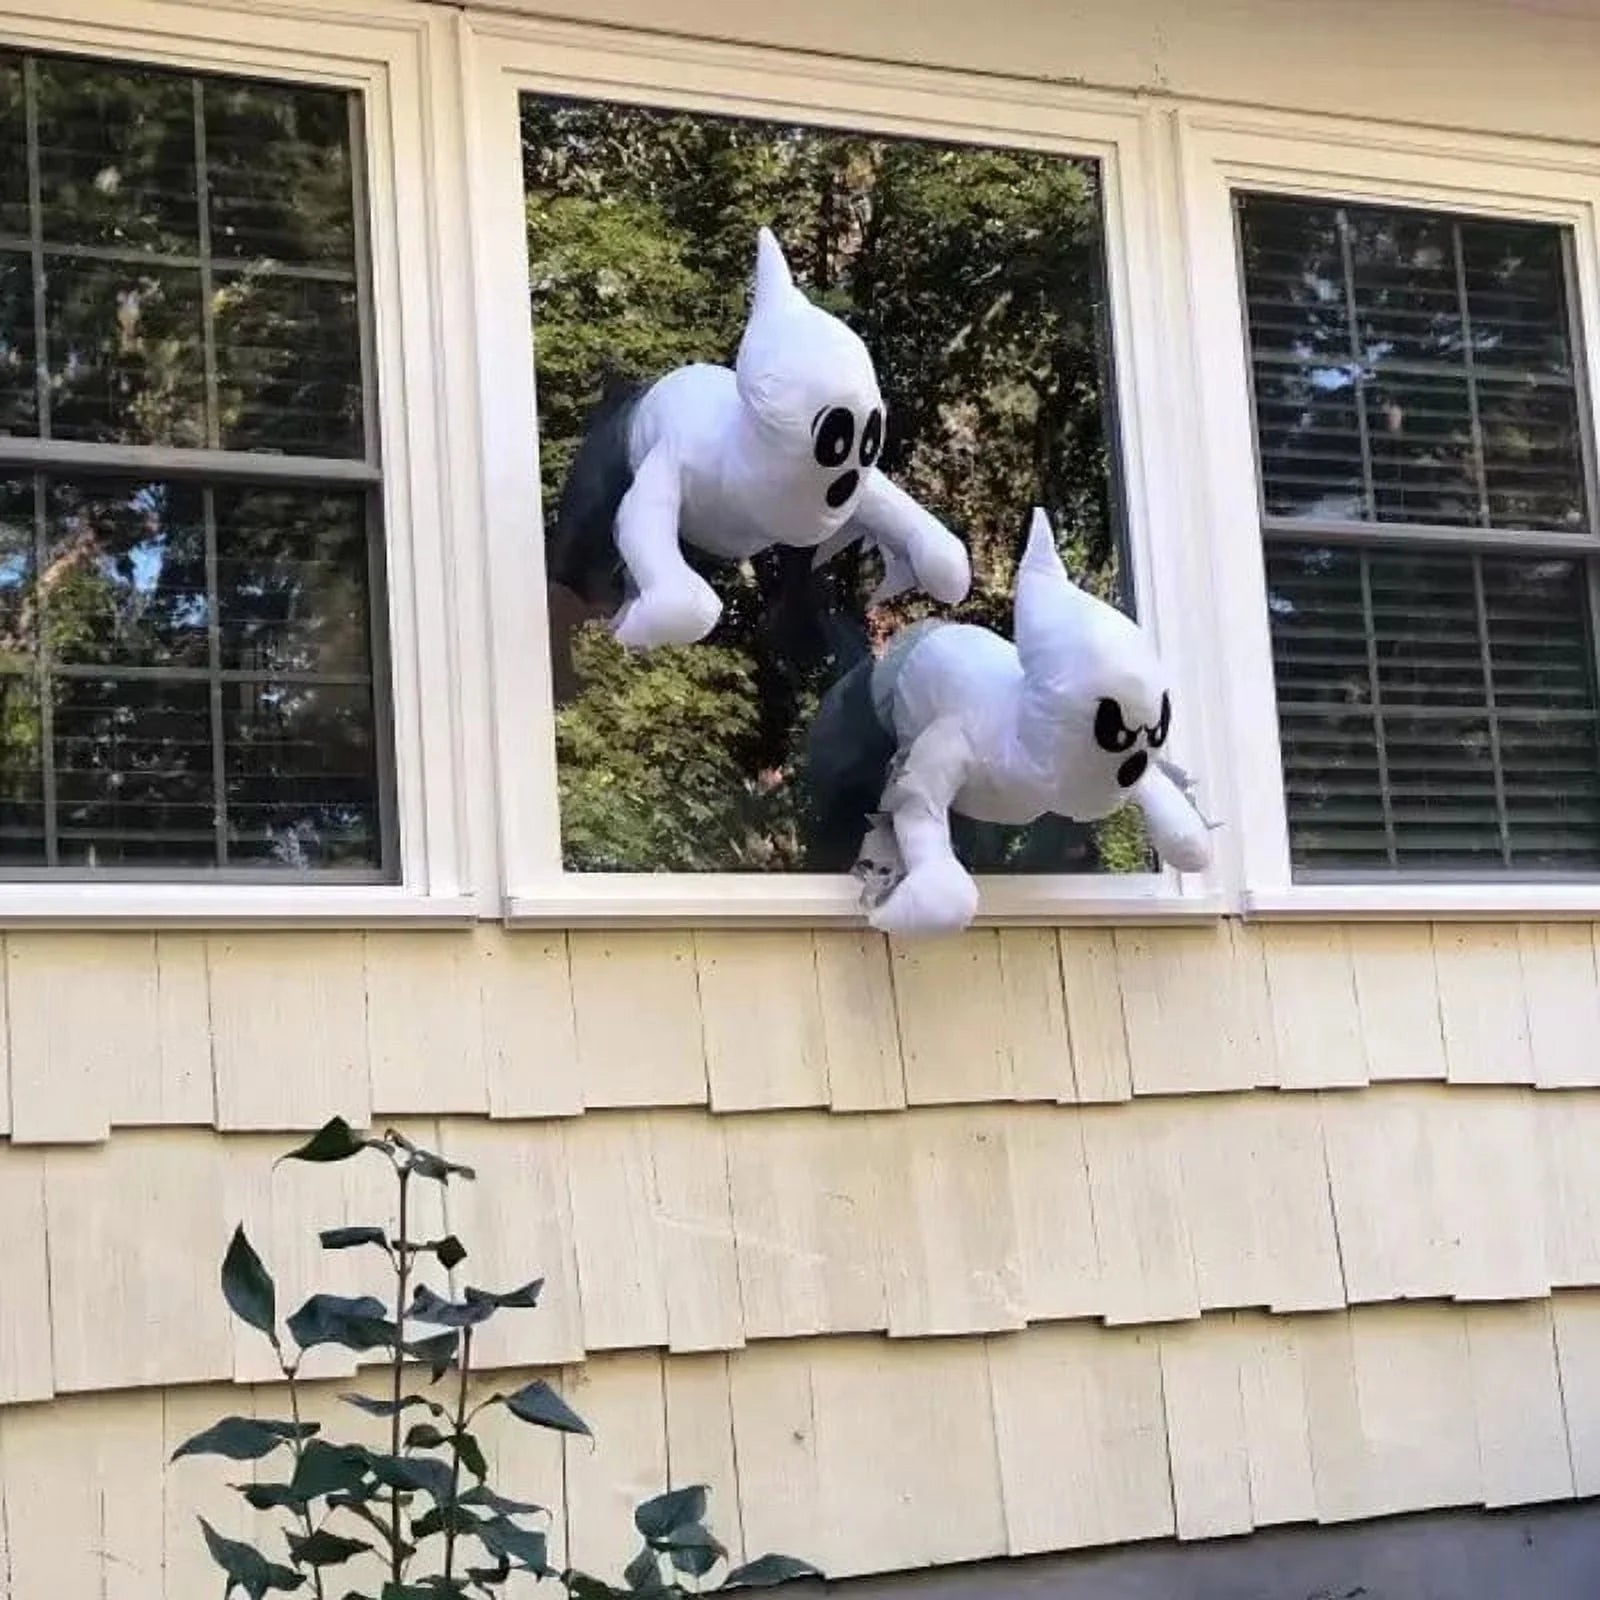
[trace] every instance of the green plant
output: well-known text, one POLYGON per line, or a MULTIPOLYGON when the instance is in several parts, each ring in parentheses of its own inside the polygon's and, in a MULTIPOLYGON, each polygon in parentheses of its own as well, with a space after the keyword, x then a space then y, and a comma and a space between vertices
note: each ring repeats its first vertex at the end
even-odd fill
POLYGON ((240 1591, 250 1600, 306 1588, 319 1600, 339 1589, 343 1600, 493 1600, 515 1571, 554 1581, 574 1600, 666 1600, 669 1596, 766 1587, 821 1574, 804 1562, 772 1554, 726 1571, 719 1585, 705 1582, 728 1557, 705 1523, 707 1492, 703 1485, 677 1489, 640 1504, 634 1519, 643 1544, 619 1588, 582 1571, 549 1568, 542 1506, 507 1497, 491 1486, 488 1460, 474 1428, 481 1415, 501 1409, 523 1424, 586 1437, 590 1430, 546 1381, 536 1379, 511 1392, 474 1392, 472 1362, 474 1333, 496 1314, 536 1308, 542 1279, 500 1293, 465 1286, 459 1298, 445 1298, 412 1277, 419 1261, 428 1258, 453 1275, 468 1255, 454 1234, 423 1242, 410 1238, 412 1183, 475 1179, 474 1172, 391 1131, 367 1138, 336 1117, 281 1160, 332 1164, 372 1151, 390 1162, 397 1184, 397 1224, 337 1227, 318 1235, 325 1250, 368 1249, 386 1256, 393 1283, 392 1299, 315 1293, 286 1320, 287 1342, 279 1334, 274 1280, 241 1227, 236 1229, 220 1269, 221 1290, 232 1312, 270 1341, 285 1379, 289 1420, 227 1416, 180 1445, 172 1459, 209 1454, 240 1463, 281 1462, 277 1475, 233 1486, 253 1509, 283 1516, 286 1563, 199 1520, 210 1554, 224 1574, 223 1600, 240 1591), (305 1351, 327 1344, 388 1356, 384 1396, 341 1395, 352 1408, 387 1426, 386 1448, 332 1441, 302 1416, 299 1369, 305 1351), (453 1374, 440 1399, 427 1393, 453 1374))

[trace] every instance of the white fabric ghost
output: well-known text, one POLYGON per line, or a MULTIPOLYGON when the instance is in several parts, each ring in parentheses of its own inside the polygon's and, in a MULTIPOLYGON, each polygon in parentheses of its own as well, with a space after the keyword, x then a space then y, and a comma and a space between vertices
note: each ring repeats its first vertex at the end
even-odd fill
POLYGON ((926 621, 899 634, 870 672, 873 709, 896 746, 879 812, 862 850, 856 871, 866 881, 869 922, 883 932, 925 935, 958 930, 970 924, 979 900, 976 886, 951 849, 951 811, 979 821, 1020 826, 1051 812, 1083 823, 1105 817, 1125 803, 1140 809, 1150 841, 1164 861, 1182 871, 1202 871, 1210 861, 1209 826, 1188 797, 1186 777, 1158 756, 1171 731, 1171 701, 1162 669, 1148 638, 1131 619, 1073 584, 1065 572, 1045 513, 1036 510, 1015 588, 1015 644, 982 627, 926 621))
POLYGON ((710 585, 687 563, 680 541, 723 561, 738 562, 774 545, 816 549, 819 563, 856 540, 881 549, 886 569, 877 599, 914 586, 948 604, 964 599, 971 581, 967 554, 960 540, 875 467, 884 442, 884 405, 870 356, 861 340, 841 321, 812 304, 796 286, 776 238, 764 227, 759 233, 752 307, 734 369, 706 363, 683 366, 659 379, 611 419, 612 441, 593 446, 587 439, 573 473, 625 479, 620 503, 601 486, 563 498, 563 521, 610 522, 611 527, 557 529, 568 546, 612 535, 626 574, 626 594, 614 625, 619 642, 635 650, 696 642, 714 628, 722 608, 710 585))

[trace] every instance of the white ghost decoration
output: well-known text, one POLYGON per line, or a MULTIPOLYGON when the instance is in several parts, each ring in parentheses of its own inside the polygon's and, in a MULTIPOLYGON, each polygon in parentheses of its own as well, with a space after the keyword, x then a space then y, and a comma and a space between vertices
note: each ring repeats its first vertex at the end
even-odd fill
POLYGON ((881 549, 886 569, 877 600, 914 587, 947 604, 964 599, 971 581, 967 554, 959 539, 876 468, 886 430, 884 405, 871 359, 860 337, 798 290, 774 235, 759 231, 752 309, 733 369, 699 362, 673 370, 640 392, 617 394, 601 403, 567 481, 550 554, 551 576, 593 599, 621 561, 626 585, 614 632, 623 645, 637 649, 696 642, 713 629, 722 609, 713 590, 685 559, 681 544, 733 563, 776 545, 815 549, 819 563, 856 540, 881 549))
POLYGON ((977 912, 978 889, 951 849, 950 812, 979 821, 1020 826, 1051 812, 1083 823, 1103 818, 1127 803, 1141 810, 1149 839, 1164 862, 1185 872, 1204 871, 1211 858, 1210 826, 1189 799, 1187 778, 1161 756, 1170 734, 1173 707, 1165 676, 1149 639, 1131 619, 1070 582, 1045 515, 1036 509, 1015 587, 1015 644, 982 627, 933 621, 917 624, 894 638, 882 658, 854 669, 870 673, 870 708, 878 726, 866 730, 848 707, 865 703, 848 675, 828 693, 813 732, 813 746, 833 771, 862 771, 846 751, 821 750, 818 741, 849 740, 852 716, 863 749, 880 740, 893 749, 882 797, 857 861, 872 927, 894 934, 930 934, 963 929, 977 912))

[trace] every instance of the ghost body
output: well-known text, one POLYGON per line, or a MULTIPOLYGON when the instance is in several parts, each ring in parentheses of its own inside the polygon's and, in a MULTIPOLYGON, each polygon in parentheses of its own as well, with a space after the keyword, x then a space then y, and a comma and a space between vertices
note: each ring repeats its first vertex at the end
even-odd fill
POLYGON ((964 598, 971 580, 968 559, 960 540, 877 469, 885 428, 884 405, 870 356, 858 336, 799 292, 773 234, 761 229, 751 313, 733 369, 699 362, 676 369, 599 416, 574 465, 557 522, 554 575, 597 568, 587 545, 612 537, 625 577, 624 599, 614 625, 619 642, 635 650, 696 642, 713 629, 722 610, 715 593, 685 557, 684 544, 719 561, 741 562, 775 545, 816 550, 819 563, 855 541, 881 549, 886 571, 876 599, 914 587, 949 603, 964 598))
MULTIPOLYGON (((966 927, 977 910, 977 887, 951 848, 950 813, 1004 825, 1026 825, 1050 812, 1082 823, 1097 820, 1130 803, 1141 811, 1150 840, 1164 861, 1184 871, 1202 871, 1210 860, 1209 828, 1160 754, 1171 733, 1171 699, 1159 661, 1146 636, 1129 618, 1070 583, 1043 512, 1036 512, 1015 588, 1015 644, 982 627, 926 621, 895 637, 882 659, 869 665, 871 709, 894 751, 874 824, 862 844, 857 869, 868 883, 869 922, 881 931, 908 935, 947 932, 966 927)), ((825 702, 815 730, 824 739, 847 724, 825 702)))

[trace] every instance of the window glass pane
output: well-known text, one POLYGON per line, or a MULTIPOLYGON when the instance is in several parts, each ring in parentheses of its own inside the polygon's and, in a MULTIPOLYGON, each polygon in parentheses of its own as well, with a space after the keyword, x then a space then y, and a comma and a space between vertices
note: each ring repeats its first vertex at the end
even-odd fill
POLYGON ((206 79, 204 99, 211 244, 218 259, 238 262, 265 259, 292 264, 319 264, 353 270, 356 250, 350 104, 345 95, 320 89, 206 79))
POLYGON ((288 490, 248 489, 216 492, 218 588, 222 666, 252 673, 366 673, 370 672, 368 575, 364 501, 361 496, 288 490))
MULTIPOLYGON (((0 51, 0 148, 8 153, 25 151, 27 142, 26 102, 22 59, 17 56, 0 51)), ((0 236, 18 240, 28 239, 31 228, 29 209, 29 169, 26 160, 9 159, 0 163, 0 236)))
POLYGON ((52 739, 60 863, 65 866, 102 867, 150 865, 202 867, 216 860, 214 793, 209 689, 203 679, 173 682, 146 678, 57 676, 52 683, 52 739))
MULTIPOLYGON (((609 376, 643 387, 684 362, 731 363, 744 329, 757 229, 771 225, 803 290, 860 334, 873 359, 889 418, 877 466, 967 541, 975 574, 969 601, 951 611, 911 594, 869 606, 881 559, 854 547, 814 572, 810 549, 770 549, 739 566, 693 556, 724 605, 716 630, 695 646, 626 656, 606 628, 617 604, 594 597, 611 565, 604 550, 593 572, 559 569, 549 589, 563 848, 566 867, 579 871, 845 871, 861 839, 828 836, 809 814, 802 752, 822 695, 851 663, 879 650, 898 627, 933 611, 1010 633, 1013 568, 1030 506, 1048 509, 1076 577, 1105 596, 1128 590, 1119 556, 1099 171, 1093 161, 525 96, 522 129, 538 378, 545 526, 552 526, 564 482, 609 376)), ((1150 861, 1130 810, 1093 829, 1045 820, 1029 828, 957 826, 957 850, 975 871, 1146 870, 1150 861)))
POLYGON ((208 662, 209 612, 202 489, 186 484, 55 480, 49 485, 47 535, 40 598, 46 617, 50 663, 68 665, 204 668, 208 662))
POLYGON ((33 266, 30 256, 0 249, 0 435, 34 435, 38 428, 38 406, 33 266))
POLYGON ((1269 517, 1559 531, 1590 526, 1578 392, 1572 357, 1571 289, 1561 228, 1409 209, 1335 205, 1244 193, 1236 198, 1245 284, 1264 509, 1269 517))
POLYGON ((206 410, 200 277, 189 268, 136 267, 98 261, 74 262, 56 256, 46 267, 46 312, 51 374, 50 433, 53 438, 89 443, 202 447, 206 444, 206 410))
POLYGON ((147 253, 194 253, 199 249, 200 221, 196 173, 194 80, 188 76, 69 58, 34 56, 37 81, 41 227, 46 245, 112 247, 147 253))
POLYGON ((219 379, 220 445, 226 449, 358 458, 363 453, 361 364, 356 297, 353 283, 242 273, 219 278, 214 296, 216 355, 219 379))
POLYGON ((223 708, 230 859, 243 864, 308 869, 368 865, 380 858, 378 798, 372 733, 374 721, 370 686, 240 681, 227 684, 223 708))
POLYGON ((0 667, 0 866, 32 868, 46 864, 46 809, 44 799, 44 763, 41 755, 42 727, 37 679, 30 673, 26 675, 0 667))
POLYGON ((1483 872, 1555 873, 1600 870, 1600 730, 1586 567, 1571 559, 1335 548, 1271 542, 1268 546, 1269 599, 1292 855, 1296 868, 1319 872, 1483 872))
POLYGON ((33 479, 27 476, 0 480, 0 671, 28 669, 36 643, 36 608, 32 586, 38 526, 38 509, 33 479))

